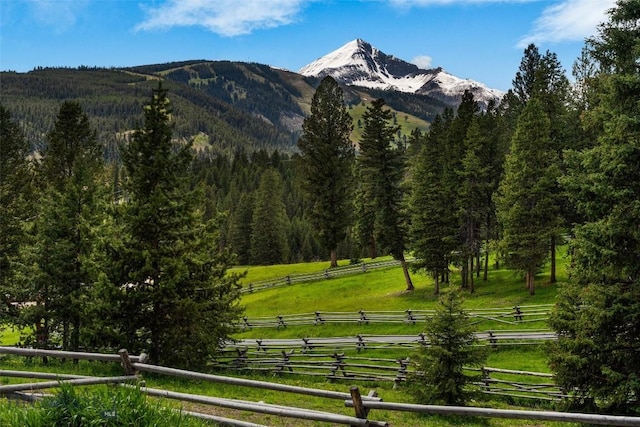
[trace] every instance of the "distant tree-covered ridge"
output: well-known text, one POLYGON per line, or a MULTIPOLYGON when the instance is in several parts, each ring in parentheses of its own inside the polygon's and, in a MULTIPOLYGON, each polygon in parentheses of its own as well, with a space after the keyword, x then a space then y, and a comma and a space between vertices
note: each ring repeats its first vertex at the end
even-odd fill
MULTIPOLYGON (((320 82, 316 79, 257 63, 195 60, 124 68, 38 68, 26 73, 0 72, 1 85, 0 102, 12 112, 14 118, 21 124, 27 140, 37 149, 46 144, 44 136, 52 127, 54 117, 62 100, 76 100, 88 115, 93 118, 100 142, 109 147, 107 156, 115 156, 117 141, 135 129, 142 121, 141 109, 143 96, 161 79, 172 95, 175 125, 174 138, 188 140, 197 135, 205 138, 210 151, 229 155, 241 148, 249 152, 261 149, 291 153, 296 151, 296 142, 301 133, 303 120, 308 115, 312 96, 320 82)), ((426 96, 391 92, 384 95, 389 98, 389 105, 403 116, 429 121, 444 108, 444 104, 426 96)), ((354 105, 373 97, 365 88, 344 88, 346 103, 354 105)))

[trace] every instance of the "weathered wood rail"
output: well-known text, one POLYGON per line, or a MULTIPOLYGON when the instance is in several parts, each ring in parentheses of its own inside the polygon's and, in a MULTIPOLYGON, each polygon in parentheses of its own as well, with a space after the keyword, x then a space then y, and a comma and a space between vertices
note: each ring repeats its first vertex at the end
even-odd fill
MULTIPOLYGON (((0 371, 0 375, 25 378, 52 379, 55 375, 56 381, 15 384, 0 387, 0 395, 11 395, 18 392, 49 389, 59 387, 63 384, 86 385, 112 383, 125 385, 132 382, 137 382, 139 372, 146 372, 219 383, 313 396, 342 401, 355 398, 352 389, 349 393, 317 389, 275 383, 201 373, 146 364, 146 355, 129 356, 126 350, 122 350, 116 355, 7 347, 0 347, 0 354, 8 354, 31 357, 47 357, 120 362, 126 375, 115 377, 97 377, 17 371, 0 371)), ((182 393, 169 390, 161 390, 142 386, 140 390, 150 395, 238 410, 309 420, 354 426, 368 426, 379 427, 388 426, 386 422, 360 418, 336 413, 271 404, 182 393)), ((261 427, 255 424, 207 414, 188 412, 189 415, 212 420, 227 425, 261 427)), ((355 395, 357 402, 380 399, 373 390, 366 396, 355 395)))
MULTIPOLYGON (((398 260, 385 260, 366 263, 365 262, 327 269, 321 271, 310 273, 292 274, 284 277, 252 282, 244 285, 241 289, 241 293, 251 293, 273 288, 285 286, 298 283, 330 279, 347 275, 360 274, 373 270, 392 267, 401 265, 398 260)), ((406 262, 412 262, 414 258, 407 258, 406 262)))
MULTIPOLYGON (((347 349, 354 349, 359 352, 368 349, 383 349, 414 348, 430 344, 424 333, 413 335, 377 335, 359 334, 355 336, 337 337, 311 337, 288 339, 245 339, 226 344, 224 349, 233 351, 249 349, 254 351, 281 350, 295 350, 305 353, 320 349, 334 351, 339 351, 347 349)), ((475 333, 480 342, 490 346, 536 344, 544 341, 557 339, 555 332, 546 330, 494 330, 475 333)))
MULTIPOLYGON (((363 325, 370 324, 395 324, 400 323, 413 325, 423 323, 435 314, 435 310, 417 310, 410 309, 403 311, 374 311, 360 310, 356 312, 328 312, 316 311, 312 313, 283 314, 272 317, 260 317, 252 318, 244 317, 242 322, 237 325, 244 330, 255 328, 274 328, 278 329, 293 326, 323 325, 333 323, 343 324, 352 323, 363 325)), ((516 306, 512 308, 497 308, 475 309, 467 312, 473 323, 480 323, 486 321, 493 321, 510 325, 537 322, 546 322, 553 305, 549 304, 539 305, 516 306)))
MULTIPOLYGON (((389 402, 383 402, 373 390, 366 396, 361 395, 358 387, 352 386, 348 393, 307 388, 260 381, 206 374, 147 364, 145 355, 131 357, 125 350, 121 350, 118 355, 104 355, 97 353, 86 353, 28 349, 17 349, 10 347, 0 347, 0 354, 11 354, 32 357, 42 356, 75 359, 120 361, 126 375, 106 378, 14 371, 0 371, 0 375, 29 378, 50 379, 49 375, 56 375, 60 380, 1 387, 0 394, 7 394, 19 390, 43 389, 59 387, 64 382, 81 385, 111 383, 126 384, 137 380, 139 372, 149 372, 203 381, 207 381, 288 392, 305 394, 332 399, 342 399, 345 407, 354 409, 355 416, 272 404, 191 394, 145 387, 138 388, 149 395, 257 413, 269 414, 297 419, 302 419, 354 426, 369 426, 378 427, 387 426, 387 422, 370 419, 371 410, 376 409, 433 414, 550 421, 576 422, 600 425, 619 426, 640 426, 640 417, 633 417, 541 411, 504 410, 487 408, 423 405, 389 402)), ((261 427, 260 425, 201 413, 185 412, 186 414, 236 426, 249 427, 261 427)), ((492 368, 484 368, 505 374, 513 374, 518 371, 497 370, 492 368)))
MULTIPOLYGON (((304 353, 293 350, 285 351, 266 350, 258 351, 238 350, 217 358, 212 367, 229 371, 246 372, 267 372, 277 376, 307 376, 322 377, 332 382, 336 381, 349 382, 392 382, 397 385, 405 381, 409 375, 417 373, 409 357, 395 359, 353 356, 342 353, 304 353)), ((481 381, 474 383, 482 393, 518 398, 555 401, 570 397, 554 384, 552 374, 524 371, 508 370, 489 367, 478 369, 471 369, 481 374, 481 381)))

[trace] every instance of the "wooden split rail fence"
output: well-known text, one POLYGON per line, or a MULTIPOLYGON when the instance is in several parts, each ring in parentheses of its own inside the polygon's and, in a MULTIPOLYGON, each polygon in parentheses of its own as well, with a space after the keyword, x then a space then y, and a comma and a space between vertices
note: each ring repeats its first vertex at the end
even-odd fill
MULTIPOLYGON (((367 263, 364 262, 328 269, 318 272, 298 274, 293 274, 283 277, 248 283, 241 288, 241 293, 251 293, 268 289, 285 286, 293 284, 334 278, 349 275, 365 273, 372 270, 392 267, 400 265, 400 262, 396 260, 387 260, 367 263)), ((412 262, 414 258, 407 258, 406 262, 412 262)))
MULTIPOLYGON (((314 350, 339 351, 347 349, 360 351, 370 349, 414 348, 430 344, 425 334, 421 333, 416 335, 375 335, 359 334, 355 336, 339 337, 320 337, 295 339, 245 339, 226 344, 224 349, 236 351, 249 349, 258 352, 265 352, 269 350, 295 350, 305 354, 314 350)), ((554 331, 546 330, 524 330, 520 331, 512 330, 490 331, 475 333, 480 342, 490 346, 534 344, 558 338, 554 331)))
MULTIPOLYGON (((336 323, 376 324, 400 323, 413 325, 423 323, 435 314, 435 310, 417 310, 409 309, 404 311, 372 311, 360 310, 356 312, 328 312, 316 311, 312 313, 288 314, 278 315, 274 317, 260 317, 252 318, 244 317, 242 322, 238 326, 244 330, 255 328, 274 328, 278 329, 293 326, 320 325, 336 323)), ((487 321, 493 321, 504 324, 514 325, 537 322, 546 322, 553 304, 517 306, 511 308, 498 308, 476 309, 468 311, 467 314, 475 324, 487 321)))
MULTIPOLYGON (((8 395, 12 393, 59 387, 61 384, 84 385, 110 383, 126 385, 137 381, 139 372, 147 372, 189 379, 227 384, 341 400, 346 408, 354 408, 355 416, 258 402, 213 397, 151 388, 137 384, 138 389, 148 395, 256 413, 354 426, 368 426, 377 427, 388 426, 387 422, 370 419, 372 410, 380 409, 391 411, 413 412, 431 414, 550 421, 575 422, 599 425, 640 427, 640 417, 633 417, 539 411, 505 410, 488 408, 422 405, 391 402, 383 402, 373 390, 366 396, 361 395, 358 387, 352 386, 348 393, 326 390, 308 388, 275 383, 201 373, 147 364, 145 355, 129 356, 126 350, 121 350, 117 355, 17 348, 11 347, 0 347, 0 354, 10 354, 31 357, 55 357, 67 359, 81 359, 120 362, 125 372, 124 376, 111 377, 105 378, 35 372, 9 371, 0 371, 0 376, 45 379, 57 379, 57 381, 46 381, 0 386, 0 394, 8 395)), ((257 424, 207 414, 185 411, 187 415, 195 416, 232 426, 264 427, 257 424)), ((516 371, 500 370, 505 374, 512 374, 516 371)))

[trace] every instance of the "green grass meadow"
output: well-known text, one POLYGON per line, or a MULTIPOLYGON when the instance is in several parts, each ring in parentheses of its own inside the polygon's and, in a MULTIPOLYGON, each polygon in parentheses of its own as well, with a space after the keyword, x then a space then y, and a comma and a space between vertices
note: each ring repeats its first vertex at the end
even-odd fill
MULTIPOLYGON (((241 303, 248 318, 275 317, 280 314, 312 313, 316 311, 335 312, 424 310, 434 309, 437 301, 431 279, 420 273, 411 273, 416 290, 406 293, 403 274, 398 266, 354 275, 284 286, 242 295, 241 303)), ((567 260, 563 251, 558 254, 557 283, 549 284, 549 274, 547 269, 536 276, 536 295, 530 296, 520 275, 503 268, 490 268, 487 282, 477 277, 475 294, 465 293, 465 307, 469 310, 488 308, 510 308, 516 305, 524 306, 554 303, 557 287, 567 280, 567 260)), ((144 374, 147 386, 205 395, 271 403, 353 415, 353 409, 345 408, 342 402, 293 394, 144 374)), ((424 324, 328 324, 323 325, 293 326, 282 328, 254 328, 234 335, 239 339, 351 336, 359 334, 417 334, 423 331, 424 324)), ((377 410, 371 410, 370 419, 387 421, 393 426, 571 426, 574 424, 508 420, 433 416, 377 410)), ((323 377, 285 376, 276 377, 271 373, 250 373, 240 375, 230 371, 230 375, 324 389, 348 392, 351 385, 358 385, 364 394, 374 388, 385 401, 414 403, 404 386, 394 387, 392 383, 382 382, 355 384, 346 381, 330 382, 323 377)), ((486 365, 496 368, 541 372, 549 372, 546 360, 546 345, 505 346, 490 350, 486 365)), ((0 369, 34 370, 91 375, 119 375, 121 368, 115 364, 80 361, 77 365, 52 359, 46 367, 38 360, 0 355, 0 369)), ((246 271, 246 276, 241 280, 243 284, 269 279, 277 279, 289 275, 322 271, 328 267, 328 261, 290 265, 238 267, 231 271, 238 273, 246 271)), ((232 418, 237 417, 247 421, 274 426, 324 426, 329 424, 185 404, 186 409, 204 411, 232 418)), ((498 408, 553 409, 551 404, 516 401, 498 397, 487 397, 471 405, 498 408)), ((415 349, 365 349, 358 356, 392 358, 413 357, 415 349)), ((478 331, 508 329, 545 328, 545 324, 522 324, 511 326, 496 322, 487 321, 476 324, 478 331)), ((2 336, 3 344, 14 344, 19 337, 17 331, 5 330, 2 336)), ((451 284, 442 286, 442 291, 459 286, 459 273, 453 270, 451 284)), ((15 405, 0 405, 0 421, 4 419, 1 411, 15 411, 15 405)), ((4 377, 3 384, 12 383, 20 380, 4 377)), ((166 401, 165 404, 174 408, 180 407, 179 403, 166 401)), ((85 390, 102 390, 105 386, 96 386, 85 390)))

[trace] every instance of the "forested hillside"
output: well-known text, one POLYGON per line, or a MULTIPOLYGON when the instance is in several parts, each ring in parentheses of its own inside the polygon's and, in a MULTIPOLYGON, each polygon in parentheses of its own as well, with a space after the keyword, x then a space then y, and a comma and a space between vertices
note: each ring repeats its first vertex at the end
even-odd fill
MULTIPOLYGON (((0 72, 0 102, 12 111, 14 117, 22 126, 26 136, 36 150, 44 146, 46 133, 52 128, 54 117, 62 101, 72 99, 79 102, 96 127, 99 140, 108 148, 107 155, 113 157, 116 143, 142 123, 141 109, 146 94, 161 80, 170 93, 174 109, 174 137, 185 141, 197 137, 201 147, 212 153, 231 155, 241 149, 249 153, 262 149, 270 153, 276 150, 290 154, 296 151, 296 142, 300 135, 302 122, 308 113, 311 99, 319 81, 287 71, 274 69, 266 65, 223 61, 199 61, 141 66, 123 69, 79 68, 40 68, 27 73, 0 72)), ((406 136, 415 127, 425 130, 433 117, 444 109, 445 104, 425 96, 388 92, 389 103, 407 123, 406 136)), ((381 91, 367 91, 363 89, 350 88, 345 90, 347 103, 354 105, 370 101, 382 95, 381 91)), ((359 118, 357 114, 353 118, 355 124, 359 118)))

